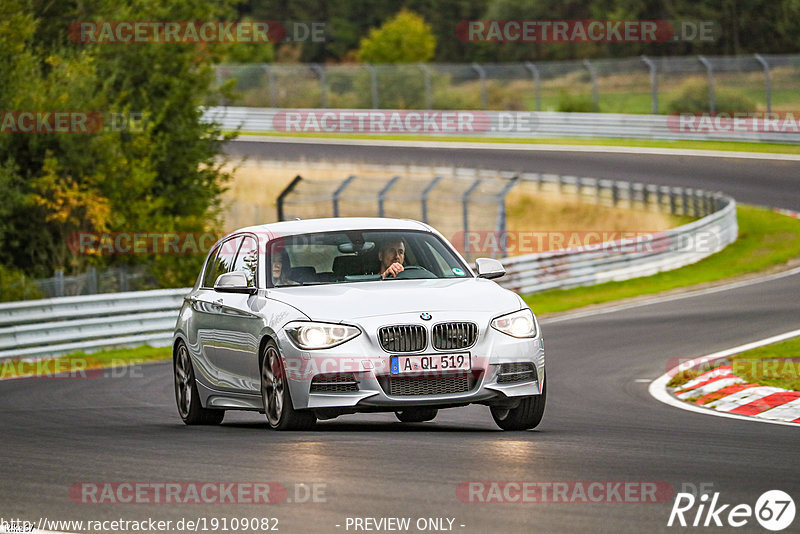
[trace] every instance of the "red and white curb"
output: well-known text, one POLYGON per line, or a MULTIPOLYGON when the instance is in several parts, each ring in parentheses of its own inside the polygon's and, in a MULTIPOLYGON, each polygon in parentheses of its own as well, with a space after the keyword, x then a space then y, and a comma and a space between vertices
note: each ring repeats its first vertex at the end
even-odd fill
POLYGON ((762 346, 779 342, 794 337, 800 336, 800 329, 691 360, 684 363, 651 382, 648 392, 657 399, 672 406, 699 413, 783 425, 800 426, 800 392, 777 388, 746 383, 743 379, 733 374, 731 365, 722 365, 704 373, 686 383, 674 388, 667 385, 676 373, 702 365, 762 346))

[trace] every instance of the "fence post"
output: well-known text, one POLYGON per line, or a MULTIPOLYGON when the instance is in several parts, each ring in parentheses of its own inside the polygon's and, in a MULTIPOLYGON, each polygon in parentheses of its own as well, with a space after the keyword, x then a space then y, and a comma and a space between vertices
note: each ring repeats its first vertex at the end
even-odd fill
POLYGON ((377 80, 377 71, 373 65, 368 64, 364 64, 363 67, 370 72, 370 77, 371 92, 372 106, 373 109, 380 109, 379 98, 379 94, 377 80))
POLYGON ((418 67, 423 72, 423 76, 425 91, 425 109, 433 109, 433 103, 430 70, 427 65, 419 62, 418 67))
POLYGON ((771 112, 771 76, 769 63, 767 61, 761 54, 755 54, 754 56, 757 61, 761 64, 764 70, 765 87, 766 97, 766 101, 767 113, 771 112))
POLYGON ((400 176, 395 176, 390 179, 386 186, 381 189, 378 194, 378 217, 384 217, 384 203, 385 197, 391 189, 396 183, 400 178, 400 176))
POLYGON ((525 62, 526 68, 532 73, 533 77, 534 84, 535 102, 535 107, 536 111, 541 111, 541 101, 540 72, 538 68, 534 63, 530 62, 525 62))
POLYGON ((481 99, 482 109, 488 109, 487 96, 487 91, 486 84, 487 82, 485 69, 477 63, 472 63, 472 68, 476 71, 480 78, 481 99))
POLYGON ((56 269, 54 274, 55 290, 55 296, 60 297, 64 296, 64 269, 56 269))
POLYGON ((644 55, 641 56, 642 61, 646 64, 649 70, 651 90, 652 114, 658 114, 658 85, 657 66, 651 59, 644 55))
MULTIPOLYGON (((497 229, 499 243, 503 239, 506 229, 506 205, 505 200, 510 191, 519 180, 519 175, 514 175, 509 181, 498 195, 498 216, 496 225, 497 229)), ((507 246, 502 248, 501 253, 501 257, 507 257, 507 246)))
POLYGON ((599 111, 599 95, 598 90, 597 75, 596 70, 594 66, 588 59, 584 59, 583 64, 589 72, 592 85, 592 95, 594 111, 597 112, 599 111))
POLYGON ((478 178, 465 192, 462 197, 462 214, 463 220, 464 242, 464 248, 465 254, 468 253, 469 239, 468 231, 469 233, 469 212, 468 208, 469 198, 472 194, 479 186, 482 180, 481 178, 478 178))
POLYGON ((271 108, 277 108, 277 88, 275 80, 275 75, 272 67, 267 64, 263 64, 262 66, 267 73, 269 90, 270 104, 271 108))
POLYGON ((428 215, 427 206, 428 198, 431 192, 441 180, 443 178, 440 176, 436 176, 423 190, 421 195, 421 199, 422 221, 427 224, 428 222, 428 215))
POLYGON ((327 108, 327 86, 326 73, 324 67, 317 64, 313 64, 309 67, 318 75, 320 81, 321 95, 321 108, 327 108))
POLYGON ((710 61, 703 55, 698 56, 698 60, 706 67, 708 79, 709 105, 709 110, 712 114, 716 111, 714 86, 713 67, 710 61))
POLYGON ((285 197, 293 191, 298 183, 302 181, 302 177, 298 174, 283 191, 279 195, 276 202, 277 208, 277 213, 278 221, 284 221, 284 205, 285 197))
POLYGON ((88 294, 94 295, 98 293, 98 274, 96 268, 93 266, 88 268, 87 272, 88 284, 88 294))
POLYGON ((127 266, 126 264, 121 264, 118 269, 119 277, 119 292, 127 292, 129 289, 127 266))
POLYGON ((332 197, 333 213, 333 217, 339 217, 339 198, 341 194, 350 184, 356 177, 355 175, 351 175, 342 182, 336 189, 333 193, 332 197))

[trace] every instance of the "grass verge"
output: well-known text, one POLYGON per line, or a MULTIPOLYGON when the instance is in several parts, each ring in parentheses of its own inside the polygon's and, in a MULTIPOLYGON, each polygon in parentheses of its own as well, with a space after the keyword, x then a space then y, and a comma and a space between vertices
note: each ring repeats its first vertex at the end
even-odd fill
POLYGON ((636 147, 651 148, 684 149, 765 153, 800 154, 800 145, 793 144, 686 140, 673 141, 667 140, 648 140, 613 138, 594 138, 590 139, 576 138, 538 138, 530 139, 508 138, 492 138, 465 136, 430 136, 423 139, 418 135, 366 134, 334 134, 312 133, 271 133, 240 131, 239 135, 249 135, 269 137, 287 137, 310 138, 393 140, 404 141, 461 142, 536 144, 586 146, 636 147))
POLYGON ((694 264, 678 269, 643 278, 564 290, 555 290, 523 296, 525 300, 537 314, 561 312, 585 306, 604 303, 621 299, 653 294, 756 272, 785 263, 800 256, 800 221, 766 209, 741 204, 736 207, 739 227, 739 238, 722 251, 694 264))
POLYGON ((100 375, 94 371, 107 368, 138 365, 151 362, 167 360, 171 358, 171 347, 156 348, 147 346, 142 347, 113 349, 90 353, 79 352, 52 358, 46 358, 35 361, 28 359, 5 359, 0 366, 0 380, 4 379, 30 377, 53 377, 64 376, 74 378, 92 378, 100 375))
POLYGON ((731 357, 730 361, 732 366, 733 373, 750 383, 783 388, 800 392, 800 337, 778 343, 757 348, 731 357))

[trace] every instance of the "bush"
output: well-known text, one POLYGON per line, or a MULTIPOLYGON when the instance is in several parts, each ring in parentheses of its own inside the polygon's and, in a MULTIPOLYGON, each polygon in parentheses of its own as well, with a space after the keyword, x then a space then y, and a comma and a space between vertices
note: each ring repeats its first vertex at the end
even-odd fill
POLYGON ((557 107, 557 111, 562 112, 597 112, 599 111, 594 104, 591 96, 581 95, 575 95, 562 91, 559 95, 557 107))
POLYGON ((0 265, 0 301, 14 301, 45 298, 36 281, 24 275, 21 271, 0 265))
MULTIPOLYGON (((700 80, 691 80, 682 84, 679 89, 678 94, 667 102, 666 114, 709 110, 709 95, 707 82, 700 80)), ((715 103, 716 111, 736 112, 747 111, 754 111, 757 103, 739 91, 715 87, 715 103)))

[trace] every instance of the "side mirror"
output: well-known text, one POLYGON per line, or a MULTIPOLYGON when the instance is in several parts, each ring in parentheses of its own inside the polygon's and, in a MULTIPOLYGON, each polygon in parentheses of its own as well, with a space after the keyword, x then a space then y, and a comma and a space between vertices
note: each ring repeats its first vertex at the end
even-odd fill
POLYGON ((236 293, 253 294, 258 290, 254 287, 248 286, 248 282, 244 273, 240 271, 234 271, 236 272, 225 273, 220 275, 215 282, 214 289, 219 292, 236 293))
POLYGON ((504 276, 506 273, 504 266, 498 260, 490 258, 478 258, 476 261, 478 276, 480 278, 492 279, 504 276))

